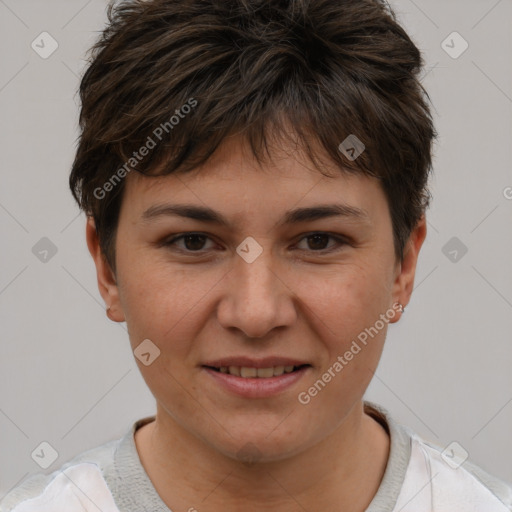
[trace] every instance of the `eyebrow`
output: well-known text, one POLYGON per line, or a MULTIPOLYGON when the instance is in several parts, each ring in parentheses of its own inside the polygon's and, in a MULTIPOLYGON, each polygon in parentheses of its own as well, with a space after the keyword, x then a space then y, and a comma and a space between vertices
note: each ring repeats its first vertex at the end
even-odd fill
MULTIPOLYGON (((370 222, 370 216, 366 210, 345 204, 325 204, 299 208, 288 211, 278 225, 286 225, 295 224, 303 222, 310 222, 326 218, 335 217, 342 217, 368 223, 370 222)), ((150 207, 144 211, 141 218, 144 223, 160 217, 171 216, 177 216, 227 227, 231 227, 230 222, 220 213, 208 207, 186 204, 159 204, 150 207)))

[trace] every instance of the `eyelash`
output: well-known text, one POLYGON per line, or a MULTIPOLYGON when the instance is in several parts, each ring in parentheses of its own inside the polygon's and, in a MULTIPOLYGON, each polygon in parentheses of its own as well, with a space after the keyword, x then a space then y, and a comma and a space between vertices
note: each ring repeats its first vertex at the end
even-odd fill
MULTIPOLYGON (((326 254, 337 251, 341 248, 340 246, 348 245, 347 240, 342 237, 326 232, 313 232, 305 235, 297 242, 299 243, 303 240, 316 235, 324 235, 331 239, 335 240, 338 247, 327 249, 314 250, 300 249, 298 250, 320 254, 326 254)), ((211 240, 209 236, 203 233, 197 232, 187 232, 175 236, 163 242, 161 245, 166 247, 170 247, 176 244, 177 241, 183 239, 187 236, 203 236, 211 240)), ((187 250, 187 249, 176 248, 176 250, 188 255, 202 255, 208 251, 203 249, 196 251, 187 250)))

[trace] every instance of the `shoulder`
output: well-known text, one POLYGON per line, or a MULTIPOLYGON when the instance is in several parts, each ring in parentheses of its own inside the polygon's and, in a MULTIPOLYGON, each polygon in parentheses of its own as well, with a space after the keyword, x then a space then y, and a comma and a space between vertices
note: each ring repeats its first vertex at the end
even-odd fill
POLYGON ((0 502, 0 512, 57 512, 61 511, 72 512, 81 512, 100 509, 104 512, 118 512, 108 484, 108 476, 112 471, 115 452, 121 440, 115 440, 81 453, 55 471, 48 475, 40 474, 33 475, 7 494, 0 502))
POLYGON ((365 402, 365 411, 376 419, 388 430, 391 440, 389 459, 380 488, 366 512, 379 512, 386 510, 401 512, 512 512, 512 486, 488 473, 470 461, 466 450, 459 444, 454 442, 443 448, 422 438, 410 428, 395 421, 386 409, 372 402, 365 402))
POLYGON ((486 472, 481 468, 469 461, 467 452, 457 443, 452 443, 444 449, 437 445, 424 440, 410 430, 411 440, 411 457, 404 484, 402 498, 411 499, 414 493, 429 505, 429 510, 442 512, 450 510, 457 510, 467 512, 512 512, 512 486, 486 472))

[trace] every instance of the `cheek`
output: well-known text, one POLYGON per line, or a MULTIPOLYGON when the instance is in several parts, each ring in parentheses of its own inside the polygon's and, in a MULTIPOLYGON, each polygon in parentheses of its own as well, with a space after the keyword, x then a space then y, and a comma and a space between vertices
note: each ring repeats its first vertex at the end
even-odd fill
POLYGON ((224 273, 217 270, 198 273, 197 268, 182 269, 160 261, 145 262, 140 261, 127 261, 123 269, 120 290, 120 298, 133 345, 139 343, 142 339, 149 338, 159 346, 177 353, 190 346, 190 339, 198 325, 202 323, 201 312, 205 309, 200 306, 207 300, 208 294, 222 278, 224 273))
POLYGON ((385 314, 389 307, 389 286, 384 278, 375 268, 355 267, 340 269, 329 278, 321 281, 303 278, 301 286, 302 297, 307 297, 308 316, 315 324, 313 328, 322 343, 325 350, 317 372, 307 388, 302 389, 301 400, 310 400, 308 413, 319 423, 327 425, 337 425, 358 399, 362 398, 377 368, 383 349, 388 322, 381 320, 381 314, 385 314), (379 277, 381 284, 376 283, 379 277))
POLYGON ((342 349, 365 328, 371 326, 389 306, 390 288, 389 274, 377 265, 349 264, 339 266, 328 272, 314 274, 305 272, 296 281, 297 285, 294 291, 307 308, 305 313, 312 319, 316 319, 333 346, 342 349))
POLYGON ((315 323, 313 329, 321 340, 324 348, 324 354, 320 361, 321 366, 315 378, 311 392, 322 396, 311 400, 316 400, 315 413, 322 416, 326 422, 332 421, 353 405, 354 401, 363 395, 378 365, 384 345, 388 322, 381 320, 381 314, 388 312, 390 295, 389 276, 382 267, 369 265, 347 265, 334 271, 328 278, 318 279, 311 279, 306 275, 302 278, 300 291, 308 307, 308 317, 315 323), (330 409, 321 407, 324 403, 331 403, 330 409))

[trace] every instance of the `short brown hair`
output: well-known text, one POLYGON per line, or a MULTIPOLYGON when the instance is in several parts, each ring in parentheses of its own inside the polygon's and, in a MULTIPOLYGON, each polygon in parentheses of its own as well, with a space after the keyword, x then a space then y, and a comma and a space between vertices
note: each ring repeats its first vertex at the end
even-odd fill
POLYGON ((190 170, 205 162, 227 136, 242 133, 257 160, 270 155, 267 142, 285 136, 290 125, 298 142, 322 173, 321 152, 344 171, 361 173, 379 178, 388 201, 393 226, 395 254, 401 261, 407 239, 429 203, 428 176, 431 166, 431 145, 436 135, 425 91, 417 77, 423 65, 421 53, 397 21, 392 8, 383 0, 130 0, 108 5, 108 24, 91 51, 91 61, 80 84, 81 111, 80 118, 81 134, 70 177, 70 187, 81 208, 94 218, 102 252, 115 272, 115 239, 125 175, 132 169, 150 176, 190 170), (362 154, 353 161, 338 146, 352 133, 366 146, 362 154), (156 144, 138 160, 133 153, 144 146, 149 147, 149 138, 156 144))

